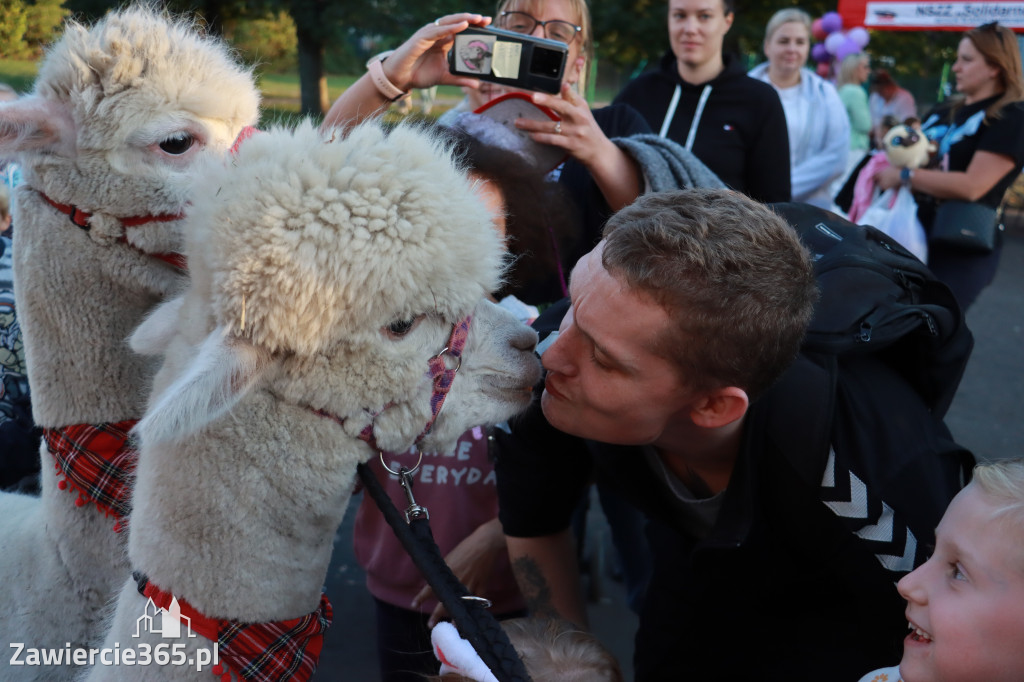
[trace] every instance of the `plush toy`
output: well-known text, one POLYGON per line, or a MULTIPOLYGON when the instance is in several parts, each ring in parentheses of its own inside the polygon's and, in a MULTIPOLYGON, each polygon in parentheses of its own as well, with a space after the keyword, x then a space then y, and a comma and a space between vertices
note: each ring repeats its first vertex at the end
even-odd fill
POLYGON ((927 164, 936 146, 922 133, 918 119, 908 119, 904 123, 893 126, 883 137, 883 154, 877 154, 871 158, 861 171, 855 183, 853 200, 849 213, 850 219, 858 224, 874 226, 895 239, 923 262, 927 261, 927 238, 917 216, 917 205, 907 183, 881 193, 875 185, 875 177, 878 172, 890 166, 902 169, 915 169, 927 164))
POLYGON ((879 193, 876 188, 874 178, 882 169, 890 167, 914 169, 926 165, 930 155, 936 148, 921 131, 919 121, 913 117, 902 123, 892 126, 883 137, 882 143, 884 154, 875 154, 862 168, 855 182, 852 204, 848 212, 849 219, 862 225, 862 218, 879 193))
POLYGON ((936 150, 936 146, 921 132, 920 123, 913 119, 909 118, 907 122, 892 127, 883 138, 883 148, 889 164, 895 167, 913 169, 921 167, 927 164, 931 153, 936 150))

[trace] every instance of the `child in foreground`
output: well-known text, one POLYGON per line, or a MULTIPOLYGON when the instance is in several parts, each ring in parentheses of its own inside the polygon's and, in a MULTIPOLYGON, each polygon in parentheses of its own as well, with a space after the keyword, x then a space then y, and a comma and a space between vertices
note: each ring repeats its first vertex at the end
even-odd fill
POLYGON ((936 531, 936 548, 930 559, 897 583, 900 594, 908 601, 906 613, 910 631, 904 642, 904 654, 899 666, 869 673, 860 682, 1018 682, 1024 679, 1024 458, 977 465, 971 483, 952 500, 936 531))
MULTIPOLYGON (((513 618, 501 623, 511 643, 519 654, 532 682, 623 682, 622 672, 613 655, 592 635, 563 620, 540 618, 513 618)), ((497 682, 496 678, 480 658, 470 643, 462 638, 451 622, 441 622, 432 630, 431 637, 435 655, 442 664, 440 676, 429 679, 441 682, 497 682)))

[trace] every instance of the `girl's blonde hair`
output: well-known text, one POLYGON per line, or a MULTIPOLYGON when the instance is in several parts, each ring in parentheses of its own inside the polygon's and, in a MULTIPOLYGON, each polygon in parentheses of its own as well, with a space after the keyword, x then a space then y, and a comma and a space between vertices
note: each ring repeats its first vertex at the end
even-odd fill
MULTIPOLYGON (((527 672, 533 682, 623 682, 624 678, 618 663, 612 654, 592 635, 561 619, 529 617, 504 620, 501 624, 512 644, 521 657, 527 672)), ((444 682, 455 682, 468 680, 461 675, 449 673, 432 679, 444 682)))
POLYGON ((842 60, 837 78, 836 87, 838 88, 844 85, 848 84, 861 85, 860 81, 856 76, 856 70, 862 62, 866 62, 870 59, 867 54, 862 52, 852 54, 848 55, 842 60))
POLYGON ((974 467, 972 485, 976 485, 980 490, 996 503, 998 517, 1016 516, 1018 522, 1024 524, 1024 459, 1014 458, 980 464, 974 467))
MULTIPOLYGON (((580 41, 580 53, 585 59, 585 63, 577 83, 577 92, 582 96, 586 95, 587 78, 593 59, 592 25, 590 11, 586 0, 567 0, 574 17, 567 17, 566 20, 573 20, 575 24, 581 27, 575 40, 580 41)), ((522 11, 535 16, 540 13, 539 8, 543 7, 545 0, 499 0, 495 16, 495 22, 499 22, 502 11, 522 11)))

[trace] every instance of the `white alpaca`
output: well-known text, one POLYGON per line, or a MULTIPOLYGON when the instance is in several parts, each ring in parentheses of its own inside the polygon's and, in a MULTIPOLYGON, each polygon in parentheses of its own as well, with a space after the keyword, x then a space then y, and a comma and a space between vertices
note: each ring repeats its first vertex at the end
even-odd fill
POLYGON ((305 123, 295 131, 275 130, 247 140, 231 164, 205 167, 186 226, 191 284, 181 299, 162 305, 132 337, 137 351, 166 353, 146 415, 136 429, 142 443, 130 521, 129 554, 133 570, 148 578, 145 597, 133 578, 124 585, 104 648, 115 649, 164 646, 181 660, 206 661, 205 666, 94 667, 88 680, 210 680, 210 662, 200 657, 217 643, 223 674, 247 677, 246 665, 272 680, 308 680, 317 657, 305 660, 294 677, 282 671, 287 662, 265 654, 278 648, 264 639, 249 652, 238 653, 231 623, 271 623, 306 618, 263 631, 308 625, 314 642, 327 618, 318 606, 336 531, 352 491, 356 465, 378 453, 359 436, 367 428, 381 449, 398 452, 408 449, 432 419, 431 359, 449 345, 461 320, 472 315, 462 358, 441 358, 459 370, 439 416, 420 448, 449 452, 467 427, 503 420, 526 406, 540 370, 534 351, 536 334, 483 297, 501 281, 502 245, 483 203, 440 143, 421 131, 401 127, 387 134, 373 125, 358 126, 346 139, 326 137, 305 123), (145 630, 134 637, 152 595, 156 607, 171 608, 171 597, 204 637, 169 639, 145 630))
MULTIPOLYGON (((23 169, 23 183, 17 188, 14 253, 18 314, 24 335, 35 420, 52 442, 65 444, 77 432, 98 430, 74 425, 101 425, 112 434, 92 444, 98 455, 119 467, 111 497, 93 495, 74 470, 55 474, 55 454, 42 444, 42 498, 0 494, 0 643, 20 642, 31 648, 82 646, 103 636, 103 608, 122 584, 127 565, 124 534, 113 529, 126 501, 127 481, 120 478, 135 459, 117 440, 141 416, 156 362, 131 353, 125 339, 155 305, 183 287, 184 275, 171 264, 183 247, 179 213, 187 206, 193 165, 203 157, 224 155, 243 128, 257 119, 259 99, 250 73, 236 63, 223 43, 200 36, 189 24, 170 20, 145 8, 110 14, 91 29, 72 22, 43 60, 32 94, 0 107, 0 156, 17 158, 23 169)), ((31 667, 5 666, 4 680, 67 679, 72 671, 64 666, 31 667)))

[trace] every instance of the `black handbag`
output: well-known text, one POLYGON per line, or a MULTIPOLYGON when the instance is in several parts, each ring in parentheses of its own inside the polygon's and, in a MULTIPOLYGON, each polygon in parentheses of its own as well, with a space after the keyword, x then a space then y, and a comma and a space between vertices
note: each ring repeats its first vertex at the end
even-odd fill
POLYGON ((929 243, 953 247, 965 252, 984 254, 992 252, 1001 242, 1004 228, 1001 211, 979 203, 956 200, 942 201, 937 208, 929 237, 929 243))

